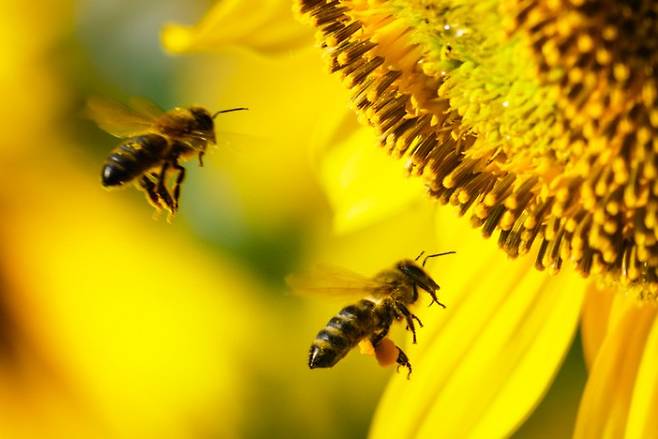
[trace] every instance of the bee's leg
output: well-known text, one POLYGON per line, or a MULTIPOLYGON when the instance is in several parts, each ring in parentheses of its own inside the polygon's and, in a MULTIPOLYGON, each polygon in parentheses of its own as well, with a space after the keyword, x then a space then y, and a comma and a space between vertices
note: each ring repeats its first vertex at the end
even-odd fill
POLYGON ((173 190, 173 194, 174 210, 178 210, 179 205, 180 187, 185 178, 186 172, 185 168, 181 165, 176 160, 172 162, 172 166, 179 172, 174 185, 173 190))
POLYGON ((175 212, 174 203, 170 194, 165 185, 166 181, 167 172, 169 168, 170 164, 165 161, 158 176, 157 192, 161 199, 162 199, 162 203, 166 206, 170 213, 170 216, 175 212))
MULTIPOLYGON (((446 307, 446 305, 445 305, 439 301, 434 290, 428 290, 428 292, 430 295, 432 299, 429 306, 430 306, 434 303, 436 303, 445 309, 446 307)), ((417 288, 415 284, 414 285, 414 290, 416 293, 416 297, 417 295, 416 288, 417 288)))
POLYGON ((440 302, 434 293, 433 295, 432 293, 432 301, 429 306, 430 306, 434 303, 436 303, 440 306, 445 309, 446 307, 446 305, 440 302))
POLYGON ((162 207, 161 199, 156 190, 156 185, 147 175, 143 175, 139 182, 139 187, 146 193, 148 202, 159 211, 162 207))
POLYGON ((413 343, 416 344, 416 332, 414 322, 414 317, 418 322, 422 328, 422 324, 417 316, 413 315, 409 310, 404 304, 399 303, 396 307, 398 312, 403 315, 406 321, 407 325, 407 329, 411 331, 413 336, 413 343))
POLYGON ((408 369, 407 379, 411 379, 410 378, 412 372, 412 368, 407 356, 402 349, 396 346, 398 350, 398 356, 396 361, 397 365, 397 367, 396 371, 400 372, 399 371, 400 366, 405 367, 408 369))
MULTIPOLYGON (((414 314, 409 312, 405 305, 399 304, 403 309, 400 309, 400 310, 405 317, 407 317, 407 312, 411 317, 412 319, 416 320, 421 328, 423 327, 423 324, 421 320, 414 314)), ((414 286, 414 290, 416 288, 415 284, 414 286)))
POLYGON ((199 166, 202 167, 204 166, 203 159, 205 153, 205 149, 201 149, 198 154, 198 158, 199 166))
POLYGON ((381 341, 388 333, 389 332, 390 324, 384 328, 370 337, 370 341, 373 347, 376 347, 381 341))
POLYGON ((394 310, 388 310, 380 315, 381 322, 379 326, 379 330, 377 331, 370 337, 370 342, 375 348, 380 342, 388 333, 393 322, 393 317, 394 310), (392 313, 388 311, 393 311, 392 313))

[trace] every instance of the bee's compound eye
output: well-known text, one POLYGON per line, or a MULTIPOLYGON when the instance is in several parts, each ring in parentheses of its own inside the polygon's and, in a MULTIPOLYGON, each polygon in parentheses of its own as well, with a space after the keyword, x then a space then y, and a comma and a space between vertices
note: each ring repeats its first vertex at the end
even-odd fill
POLYGON ((102 176, 102 185, 106 187, 116 186, 125 183, 128 179, 128 173, 123 168, 109 164, 106 164, 102 169, 101 178, 102 176))
POLYGON ((197 107, 191 107, 190 110, 194 117, 198 126, 197 128, 204 131, 212 130, 214 125, 213 119, 212 118, 206 109, 197 107))

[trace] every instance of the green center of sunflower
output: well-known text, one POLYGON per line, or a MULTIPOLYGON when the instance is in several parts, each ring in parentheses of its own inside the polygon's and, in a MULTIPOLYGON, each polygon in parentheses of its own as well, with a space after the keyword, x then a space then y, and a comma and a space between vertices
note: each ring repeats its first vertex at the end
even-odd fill
POLYGON ((297 0, 300 13, 314 24, 332 72, 340 74, 351 91, 357 113, 381 133, 381 144, 394 156, 405 160, 411 173, 425 176, 432 196, 458 207, 461 214, 469 213, 473 222, 487 237, 497 232, 499 245, 512 257, 537 249, 536 267, 559 269, 565 260, 573 262, 583 274, 604 273, 616 282, 642 286, 643 293, 654 294, 658 288, 658 90, 658 4, 649 0, 632 2, 572 0, 297 0))

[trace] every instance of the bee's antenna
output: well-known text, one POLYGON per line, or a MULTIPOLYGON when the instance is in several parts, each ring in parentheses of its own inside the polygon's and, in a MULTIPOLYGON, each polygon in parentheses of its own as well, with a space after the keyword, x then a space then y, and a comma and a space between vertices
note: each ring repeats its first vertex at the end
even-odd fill
POLYGON ((242 107, 239 107, 235 108, 223 110, 218 111, 212 115, 212 117, 213 119, 220 114, 232 112, 237 111, 243 111, 248 110, 248 108, 242 107))
MULTIPOLYGON (((422 266, 424 267, 428 259, 435 257, 437 257, 456 253, 456 251, 449 251, 445 252, 427 255, 423 260, 422 266)), ((416 259, 417 261, 424 252, 423 252, 416 259)))
POLYGON ((424 250, 422 251, 421 251, 419 255, 414 259, 414 261, 418 261, 425 252, 424 250))

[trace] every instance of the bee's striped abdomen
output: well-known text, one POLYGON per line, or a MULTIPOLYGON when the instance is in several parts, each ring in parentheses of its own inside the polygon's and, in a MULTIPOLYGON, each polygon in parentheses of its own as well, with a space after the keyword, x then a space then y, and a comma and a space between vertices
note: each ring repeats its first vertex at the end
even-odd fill
POLYGON ((159 163, 162 159, 168 147, 168 142, 166 138, 157 134, 147 134, 126 139, 122 144, 115 148, 105 162, 102 171, 102 183, 104 187, 122 185, 141 175, 145 172, 159 163))
POLYGON ((374 323, 372 311, 376 304, 368 299, 364 299, 355 304, 345 307, 334 317, 328 323, 317 335, 311 347, 309 358, 309 365, 310 369, 332 367, 350 351, 359 341, 372 332, 374 323))

